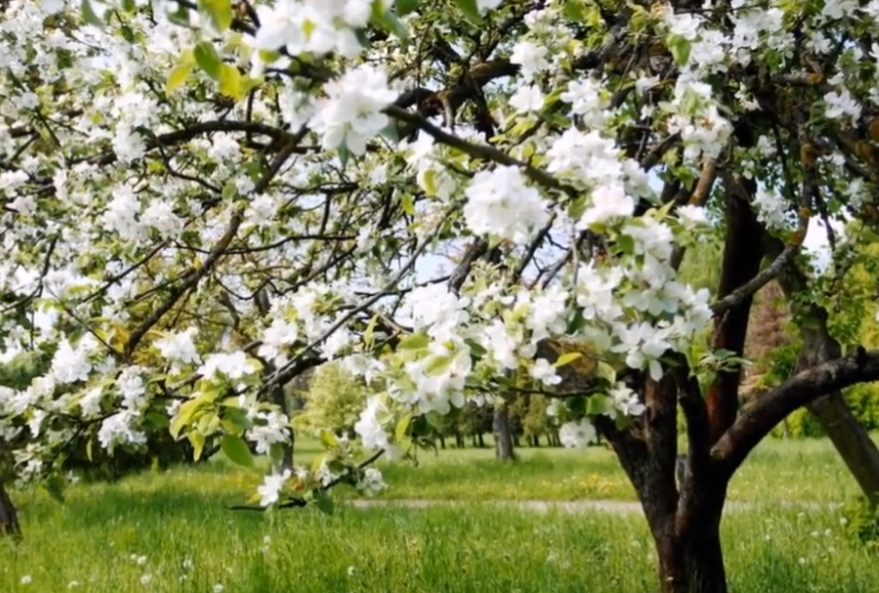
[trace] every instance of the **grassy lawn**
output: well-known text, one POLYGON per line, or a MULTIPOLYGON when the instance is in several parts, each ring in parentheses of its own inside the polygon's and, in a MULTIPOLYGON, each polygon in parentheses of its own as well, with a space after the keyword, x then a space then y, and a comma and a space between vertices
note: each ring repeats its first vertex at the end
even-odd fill
MULTIPOLYGON (((309 507, 266 514, 229 512, 224 505, 243 501, 260 481, 260 473, 235 469, 218 460, 204 466, 136 476, 111 485, 73 486, 63 506, 40 493, 14 492, 22 513, 26 540, 17 546, 0 540, 0 592, 58 593, 79 590, 91 593, 162 592, 431 592, 542 592, 653 593, 656 589, 654 557, 644 521, 638 514, 533 512, 479 506, 479 499, 632 499, 631 491, 609 452, 598 448, 583 452, 524 448, 517 464, 498 464, 489 450, 448 450, 424 455, 419 468, 384 464, 389 498, 452 499, 473 501, 464 507, 417 510, 397 508, 352 509, 341 504, 330 518, 309 507)), ((745 465, 730 492, 734 500, 767 502, 757 509, 731 514, 724 520, 725 548, 733 593, 879 592, 879 561, 842 530, 840 514, 830 510, 801 512, 772 503, 782 501, 843 502, 857 490, 829 444, 823 441, 789 442, 767 441, 745 465)), ((304 441, 298 452, 302 460, 315 456, 317 445, 304 441)))
MULTIPOLYGON (((637 515, 535 513, 484 508, 475 503, 462 509, 434 508, 428 510, 384 509, 356 510, 341 506, 331 518, 314 509, 299 509, 266 515, 228 512, 222 507, 231 494, 207 473, 178 473, 136 477, 116 486, 74 487, 63 506, 41 497, 23 500, 26 540, 17 546, 0 541, 0 592, 57 593, 76 589, 93 593, 162 592, 208 592, 216 590, 253 593, 305 592, 492 592, 651 593, 656 590, 653 553, 642 518, 637 515)), ((840 516, 828 511, 801 513, 776 507, 732 514, 723 523, 732 593, 801 593, 805 592, 874 593, 879 589, 879 563, 840 529, 840 516)))
MULTIPOLYGON (((521 459, 515 464, 501 464, 494 459, 493 449, 441 449, 438 455, 425 451, 420 453, 418 467, 400 463, 379 463, 390 487, 380 497, 389 499, 520 500, 546 500, 561 501, 585 499, 635 500, 635 494, 612 452, 599 446, 584 451, 550 448, 523 448, 518 450, 521 459)), ((765 440, 750 457, 731 483, 730 499, 745 502, 774 502, 785 501, 840 502, 859 493, 857 485, 830 443, 825 439, 793 441, 765 440)), ((309 440, 299 444, 298 459, 309 460, 320 450, 319 445, 309 440)))

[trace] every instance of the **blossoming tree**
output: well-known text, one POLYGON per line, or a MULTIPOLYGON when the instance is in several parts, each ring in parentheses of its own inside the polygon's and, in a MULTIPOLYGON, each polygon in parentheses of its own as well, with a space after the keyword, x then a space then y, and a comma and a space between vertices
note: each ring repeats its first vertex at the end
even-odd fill
MULTIPOLYGON (((561 438, 567 446, 584 446, 600 432, 613 447, 639 496, 657 547, 662 591, 726 592, 719 528, 728 480, 753 448, 790 411, 849 385, 879 379, 879 352, 818 348, 826 336, 825 296, 811 289, 800 249, 810 217, 869 219, 879 167, 879 88, 876 71, 879 2, 825 1, 403 0, 9 0, 0 19, 0 214, 4 259, 0 264, 1 350, 50 355, 51 368, 23 389, 0 388, 0 441, 13 450, 16 479, 57 484, 73 442, 109 453, 142 446, 151 430, 190 440, 197 458, 210 445, 244 466, 253 463, 252 450, 273 458, 275 468, 255 495, 261 506, 314 503, 330 511, 329 487, 346 482, 367 492, 384 486, 371 460, 404 454, 420 439, 420 417, 515 392, 544 394, 567 408, 561 438), (328 453, 311 468, 291 467, 283 452, 293 436, 282 407, 284 383, 330 359, 361 375, 375 389, 356 425, 357 443, 322 434, 328 453), (751 295, 777 275, 815 337, 797 375, 738 410, 739 369, 751 295), (726 237, 723 268, 717 292, 695 291, 675 278, 683 256, 719 227, 726 237), (682 484, 675 481, 678 408, 686 416, 686 459, 682 484), (437 262, 450 248, 464 251, 451 275, 439 272, 437 262), (711 327, 711 344, 695 339, 711 327)), ((840 257, 867 234, 831 240, 840 257)))

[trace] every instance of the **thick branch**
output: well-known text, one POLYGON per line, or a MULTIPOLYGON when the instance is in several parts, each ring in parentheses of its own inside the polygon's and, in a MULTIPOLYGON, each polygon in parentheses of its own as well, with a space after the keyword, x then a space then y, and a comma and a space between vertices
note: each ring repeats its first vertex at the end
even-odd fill
MULTIPOLYGON (((761 241, 754 239, 760 236, 761 228, 747 198, 755 189, 752 182, 726 174, 724 178, 727 211, 726 234, 718 293, 722 297, 734 294, 738 287, 745 285, 757 275, 764 254, 761 241)), ((711 443, 716 442, 735 420, 738 409, 738 390, 740 381, 741 369, 737 367, 733 370, 720 372, 708 391, 707 406, 711 443)), ((743 296, 720 317, 715 317, 713 340, 713 349, 723 349, 733 352, 740 357, 743 353, 753 295, 743 296)))
POLYGON ((731 427, 712 448, 712 459, 724 465, 726 475, 731 475, 756 445, 780 422, 790 413, 824 395, 860 383, 879 380, 879 350, 867 351, 859 346, 854 353, 816 366, 799 373, 781 385, 763 394, 751 394, 745 399, 755 402, 747 407, 731 427))

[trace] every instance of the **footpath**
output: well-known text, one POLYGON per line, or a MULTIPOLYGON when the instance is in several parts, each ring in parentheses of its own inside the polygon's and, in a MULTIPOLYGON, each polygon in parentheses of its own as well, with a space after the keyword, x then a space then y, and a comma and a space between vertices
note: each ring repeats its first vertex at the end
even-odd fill
MULTIPOLYGON (((452 507, 468 506, 475 504, 512 508, 519 510, 540 512, 557 511, 574 513, 583 512, 633 513, 643 513, 640 503, 632 501, 604 500, 558 501, 526 500, 498 500, 481 503, 470 501, 446 500, 404 499, 399 500, 353 499, 342 503, 357 508, 407 508, 420 509, 445 506, 452 507)), ((754 503, 730 501, 726 503, 725 512, 738 512, 768 508, 799 509, 805 511, 828 510, 837 510, 843 506, 838 503, 824 503, 788 501, 768 503, 754 503)))

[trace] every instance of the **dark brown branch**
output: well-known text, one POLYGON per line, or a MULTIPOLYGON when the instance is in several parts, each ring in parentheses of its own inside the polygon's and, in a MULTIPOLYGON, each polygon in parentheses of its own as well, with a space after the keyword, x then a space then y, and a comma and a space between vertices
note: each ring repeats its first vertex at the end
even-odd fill
POLYGON ((853 353, 802 371, 781 385, 764 393, 747 395, 746 400, 755 402, 748 406, 730 428, 712 448, 712 459, 723 466, 725 475, 731 475, 756 445, 779 423, 792 412, 826 394, 860 383, 879 380, 879 350, 868 351, 859 346, 853 353))
MULTIPOLYGON (((740 287, 749 283, 757 275, 764 255, 762 242, 758 240, 762 229, 750 205, 748 198, 755 191, 754 182, 728 174, 723 179, 726 191, 726 234, 718 293, 722 297, 736 294, 740 287)), ((716 442, 735 420, 738 409, 738 390, 742 369, 737 368, 719 372, 707 393, 707 408, 711 443, 716 442)), ((742 356, 746 337, 749 317, 753 298, 752 294, 740 293, 739 297, 725 310, 724 314, 715 317, 712 345, 715 350, 722 349, 734 352, 736 356, 742 356)))

